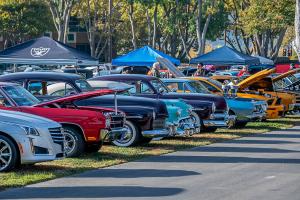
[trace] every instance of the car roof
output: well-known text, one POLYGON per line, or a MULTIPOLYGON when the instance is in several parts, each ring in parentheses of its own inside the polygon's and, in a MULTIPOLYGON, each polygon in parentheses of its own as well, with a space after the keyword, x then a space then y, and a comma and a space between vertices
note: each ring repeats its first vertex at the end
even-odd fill
POLYGON ((58 81, 64 81, 77 80, 83 78, 79 75, 67 73, 57 72, 41 72, 37 71, 35 72, 20 72, 3 75, 0 76, 0 81, 11 81, 15 80, 16 81, 24 79, 36 79, 40 80, 41 79, 47 81, 47 80, 58 81))
POLYGON ((154 80, 158 78, 155 77, 146 75, 134 74, 116 74, 114 75, 106 75, 102 76, 89 79, 90 80, 101 80, 101 78, 112 78, 111 80, 125 79, 128 80, 138 80, 136 79, 144 81, 149 80, 154 80))
POLYGON ((169 79, 162 79, 163 82, 193 82, 194 80, 187 79, 181 78, 171 78, 169 79))
POLYGON ((16 86, 19 84, 8 82, 0 82, 0 86, 16 86))

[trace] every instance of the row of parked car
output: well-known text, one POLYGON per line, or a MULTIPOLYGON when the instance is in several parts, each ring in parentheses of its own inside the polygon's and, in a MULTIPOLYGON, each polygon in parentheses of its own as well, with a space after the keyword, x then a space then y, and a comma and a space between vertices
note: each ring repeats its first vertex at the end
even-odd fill
POLYGON ((86 80, 78 75, 55 72, 29 72, 13 73, 0 76, 0 167, 0 171, 8 171, 21 164, 28 164, 59 159, 65 157, 76 157, 85 152, 98 152, 105 141, 117 146, 126 147, 150 142, 153 138, 161 138, 177 136, 191 136, 202 131, 213 132, 219 128, 243 127, 250 121, 271 119, 280 117, 287 113, 299 109, 299 105, 296 100, 297 92, 295 88, 298 80, 290 80, 296 70, 280 76, 273 75, 274 71, 264 70, 240 82, 238 93, 223 95, 222 83, 216 80, 219 77, 185 77, 169 79, 160 79, 148 76, 123 74, 102 76, 86 80))

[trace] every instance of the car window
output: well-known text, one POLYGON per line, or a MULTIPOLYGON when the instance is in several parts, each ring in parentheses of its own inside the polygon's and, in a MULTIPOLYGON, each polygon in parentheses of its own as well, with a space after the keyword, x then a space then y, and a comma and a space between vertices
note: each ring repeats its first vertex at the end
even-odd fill
POLYGON ((158 79, 154 79, 156 80, 151 80, 150 82, 154 88, 155 88, 157 92, 160 91, 163 93, 165 93, 169 92, 169 90, 167 86, 162 82, 158 79))
POLYGON ((219 92, 219 90, 213 86, 205 82, 201 82, 203 81, 200 82, 210 91, 213 92, 219 92))
POLYGON ((93 90, 92 86, 85 80, 81 79, 80 80, 76 80, 75 82, 77 86, 81 89, 82 92, 92 91, 93 90))
POLYGON ((154 92, 150 86, 146 83, 144 82, 140 82, 140 93, 146 94, 144 93, 149 94, 153 94, 154 92))
POLYGON ((1 106, 10 107, 12 106, 6 98, 1 94, 0 95, 0 104, 1 106))
POLYGON ((2 88, 5 93, 19 106, 31 106, 36 104, 40 102, 37 98, 35 98, 32 94, 22 87, 20 86, 3 86, 2 88))
POLYGON ((65 96, 72 95, 77 93, 74 87, 68 83, 64 82, 44 81, 30 81, 28 85, 28 91, 32 94, 36 96, 41 95, 60 96, 65 96))
POLYGON ((178 83, 168 82, 164 83, 166 84, 168 88, 172 91, 178 91, 179 89, 178 83))

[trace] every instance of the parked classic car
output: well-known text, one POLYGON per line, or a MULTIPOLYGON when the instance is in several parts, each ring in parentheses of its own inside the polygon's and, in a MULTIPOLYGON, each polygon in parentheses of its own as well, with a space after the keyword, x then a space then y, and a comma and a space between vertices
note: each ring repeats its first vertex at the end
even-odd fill
POLYGON ((284 113, 286 113, 290 111, 293 111, 295 106, 296 101, 296 97, 294 94, 283 92, 276 91, 274 87, 272 77, 269 76, 274 73, 277 69, 267 69, 262 71, 261 71, 243 80, 236 85, 239 87, 239 91, 245 91, 248 93, 258 92, 264 94, 273 96, 281 99, 281 102, 284 106, 284 113))
POLYGON ((103 80, 110 81, 123 82, 134 86, 134 88, 130 91, 132 95, 145 97, 157 99, 181 99, 187 103, 193 106, 194 110, 202 121, 202 128, 206 131, 214 131, 218 128, 223 127, 227 127, 234 123, 235 118, 228 115, 228 108, 226 102, 224 98, 219 96, 208 94, 183 94, 171 92, 165 84, 159 79, 155 77, 148 76, 142 75, 128 75, 125 74, 121 75, 112 75, 97 77, 90 80, 103 80))
POLYGON ((124 128, 125 115, 121 112, 115 113, 113 109, 86 107, 78 107, 73 104, 74 101, 112 93, 112 90, 90 92, 80 95, 76 95, 42 103, 26 90, 22 87, 13 83, 0 83, 0 100, 1 104, 0 109, 7 110, 19 111, 45 117, 53 120, 62 124, 64 131, 66 144, 65 142, 66 153, 68 157, 73 157, 78 156, 85 151, 97 151, 101 148, 103 137, 109 134, 114 138, 125 133, 128 129, 124 128))
MULTIPOLYGON (((189 136, 200 132, 200 120, 197 115, 193 112, 193 107, 190 105, 181 100, 170 100, 165 99, 161 100, 167 105, 168 114, 167 123, 169 126, 169 130, 170 128, 171 135, 184 135, 189 136)), ((91 80, 87 82, 95 89, 108 89, 123 88, 127 88, 128 90, 132 88, 133 87, 125 83, 121 83, 112 81, 99 81, 95 80, 93 81, 91 80)), ((125 92, 127 93, 123 93, 123 95, 127 95, 129 96, 131 95, 129 91, 125 92)))
MULTIPOLYGON (((225 96, 225 99, 229 107, 229 115, 236 115, 236 121, 234 125, 235 128, 240 128, 245 127, 248 122, 251 121, 261 120, 266 117, 266 112, 267 106, 266 102, 262 101, 256 101, 252 99, 225 96)), ((210 82, 203 81, 203 79, 208 80, 210 78, 190 77, 185 77, 187 78, 163 79, 161 80, 166 83, 169 88, 175 89, 179 92, 198 93, 214 93, 212 92, 218 89, 210 82), (214 89, 212 91, 208 90, 212 88, 214 89)))
POLYGON ((51 120, 33 115, 19 112, 1 110, 0 115, 0 172, 9 171, 13 169, 20 164, 32 164, 40 162, 50 161, 63 158, 64 156, 64 137, 61 125, 51 120))
MULTIPOLYGON (((267 116, 266 118, 269 119, 275 119, 280 117, 284 115, 284 106, 281 101, 281 98, 267 94, 266 94, 262 91, 251 91, 243 90, 245 91, 238 90, 237 94, 236 94, 238 97, 245 98, 255 99, 265 101, 268 103, 267 116)), ((211 79, 219 82, 224 84, 224 82, 225 80, 230 81, 232 81, 232 78, 225 76, 212 76, 211 79)), ((245 79, 251 77, 249 76, 247 77, 245 77, 245 79)))
MULTIPOLYGON (((166 121, 168 114, 166 106, 164 102, 147 98, 117 95, 117 103, 119 109, 126 113, 126 118, 125 127, 127 128, 127 132, 123 136, 112 141, 116 146, 132 146, 137 144, 149 142, 156 137, 165 137, 169 136, 169 132, 166 127, 166 121)), ((14 73, 0 76, 0 81, 16 82, 21 84, 30 92, 40 99, 45 100, 53 99, 68 95, 72 95, 86 92, 94 90, 85 79, 84 81, 81 76, 73 74, 49 72, 29 72, 27 73, 14 73), (48 87, 50 91, 50 85, 61 83, 65 84, 65 89, 48 93, 48 87)), ((79 106, 89 106, 98 107, 115 108, 115 100, 114 95, 104 95, 104 96, 75 101, 75 104, 79 106)))

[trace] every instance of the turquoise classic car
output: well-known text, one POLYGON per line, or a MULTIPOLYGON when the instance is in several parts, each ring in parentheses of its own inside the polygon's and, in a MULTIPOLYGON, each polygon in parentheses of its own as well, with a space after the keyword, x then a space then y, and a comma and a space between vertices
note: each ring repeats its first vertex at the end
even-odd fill
MULTIPOLYGON (((193 107, 190 105, 181 100, 173 100, 159 99, 162 100, 166 105, 168 113, 167 124, 170 134, 170 136, 177 136, 175 135, 184 136, 190 136, 196 133, 200 133, 200 120, 197 115, 193 111, 193 107)), ((121 83, 110 81, 88 81, 91 86, 95 89, 104 89, 127 88, 131 88, 131 86, 125 83, 121 83)), ((126 91, 128 92, 124 92, 124 95, 130 95, 130 91, 126 91)))
MULTIPOLYGON (((255 121, 264 119, 266 116, 267 105, 265 101, 260 101, 246 98, 230 97, 226 96, 225 99, 229 110, 229 114, 236 116, 236 120, 234 125, 231 127, 239 128, 244 127, 250 121, 255 121)), ((198 93, 211 93, 206 87, 197 80, 193 80, 182 78, 177 78, 173 79, 161 79, 171 90, 179 92, 198 93)))

